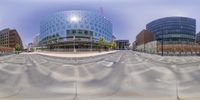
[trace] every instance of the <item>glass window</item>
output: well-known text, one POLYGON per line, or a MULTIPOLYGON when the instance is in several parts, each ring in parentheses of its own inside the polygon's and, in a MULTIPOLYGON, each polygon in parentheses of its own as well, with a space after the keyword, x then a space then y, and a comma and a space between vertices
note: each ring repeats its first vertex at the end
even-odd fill
POLYGON ((86 35, 88 35, 88 31, 85 30, 84 33, 86 35))
POLYGON ((76 30, 72 30, 72 34, 76 34, 76 30))
POLYGON ((82 34, 82 30, 78 30, 78 33, 81 34, 82 34))

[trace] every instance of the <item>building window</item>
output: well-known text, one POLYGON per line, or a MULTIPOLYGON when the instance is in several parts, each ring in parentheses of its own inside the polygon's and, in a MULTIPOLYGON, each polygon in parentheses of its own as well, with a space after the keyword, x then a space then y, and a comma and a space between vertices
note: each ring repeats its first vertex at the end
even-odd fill
POLYGON ((76 34, 76 30, 72 30, 72 34, 76 34))
POLYGON ((88 35, 88 31, 84 31, 84 34, 87 35, 88 35))

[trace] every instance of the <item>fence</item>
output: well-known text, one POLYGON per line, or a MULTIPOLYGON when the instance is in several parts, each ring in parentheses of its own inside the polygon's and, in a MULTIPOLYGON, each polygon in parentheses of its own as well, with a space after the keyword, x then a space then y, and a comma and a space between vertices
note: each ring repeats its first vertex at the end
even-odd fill
POLYGON ((157 53, 160 54, 163 52, 164 55, 196 55, 200 54, 200 45, 196 44, 170 44, 166 45, 166 44, 162 46, 163 45, 158 44, 160 45, 157 45, 157 53))
POLYGON ((5 47, 0 46, 0 56, 11 54, 15 53, 14 52, 14 49, 13 48, 5 47))

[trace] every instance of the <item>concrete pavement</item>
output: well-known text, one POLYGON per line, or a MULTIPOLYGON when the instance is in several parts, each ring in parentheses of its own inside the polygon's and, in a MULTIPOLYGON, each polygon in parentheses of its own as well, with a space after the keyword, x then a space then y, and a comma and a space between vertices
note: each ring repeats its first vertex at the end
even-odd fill
POLYGON ((145 54, 132 51, 120 51, 113 53, 94 57, 72 58, 62 58, 46 56, 35 54, 28 54, 12 55, 0 57, 0 100, 92 100, 90 99, 97 100, 177 100, 177 95, 182 100, 200 100, 200 94, 200 57, 196 56, 190 57, 163 57, 156 55, 145 54))

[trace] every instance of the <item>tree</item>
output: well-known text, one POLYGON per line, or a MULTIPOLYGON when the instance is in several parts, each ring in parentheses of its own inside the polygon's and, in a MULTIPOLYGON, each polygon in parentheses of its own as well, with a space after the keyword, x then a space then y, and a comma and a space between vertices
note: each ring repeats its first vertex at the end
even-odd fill
POLYGON ((109 50, 113 49, 112 48, 112 42, 108 42, 106 45, 106 48, 109 50))
POLYGON ((22 48, 21 47, 18 42, 15 46, 15 50, 18 51, 22 48))
POLYGON ((101 50, 102 50, 103 46, 104 48, 105 43, 105 39, 102 37, 100 37, 98 43, 101 50))
POLYGON ((115 49, 117 46, 116 42, 112 41, 111 42, 111 49, 115 49))
POLYGON ((114 41, 110 41, 112 42, 107 43, 107 47, 109 50, 114 49, 115 49, 117 45, 116 44, 114 41))

